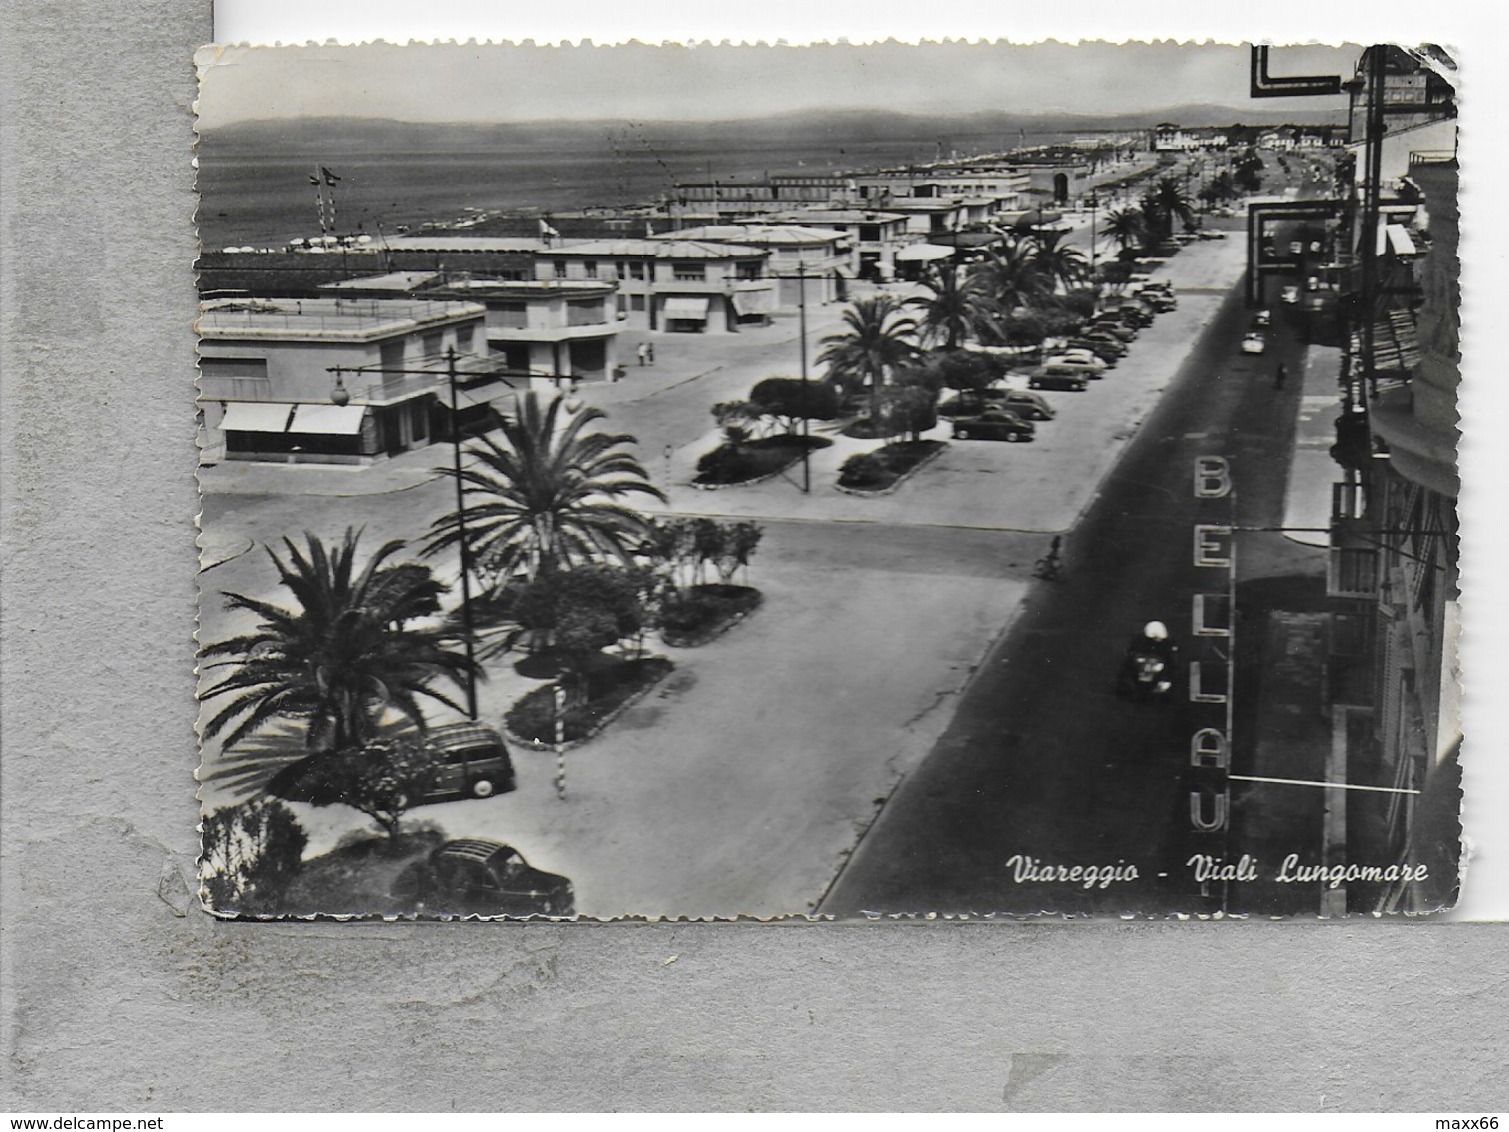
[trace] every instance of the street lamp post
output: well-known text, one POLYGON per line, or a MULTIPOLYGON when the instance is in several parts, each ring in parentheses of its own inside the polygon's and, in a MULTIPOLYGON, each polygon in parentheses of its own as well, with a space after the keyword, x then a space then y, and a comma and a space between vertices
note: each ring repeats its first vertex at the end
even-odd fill
MULTIPOLYGON (((454 347, 448 347, 446 354, 446 376, 449 389, 458 540, 460 559, 461 612, 464 650, 467 661, 466 706, 468 717, 474 722, 478 717, 473 613, 471 603, 470 573, 472 566, 470 546, 467 537, 466 512, 462 474, 462 439, 459 418, 457 355, 454 347)), ((350 394, 342 382, 345 373, 384 373, 410 375, 435 376, 433 369, 393 369, 386 367, 352 367, 332 366, 327 369, 336 375, 336 382, 331 394, 332 404, 341 405, 349 404, 350 394)))
POLYGON ((802 458, 803 466, 803 493, 810 493, 810 411, 809 380, 807 353, 807 325, 805 295, 805 261, 799 261, 797 275, 799 288, 798 303, 799 310, 800 374, 803 392, 802 436, 803 440, 802 458))

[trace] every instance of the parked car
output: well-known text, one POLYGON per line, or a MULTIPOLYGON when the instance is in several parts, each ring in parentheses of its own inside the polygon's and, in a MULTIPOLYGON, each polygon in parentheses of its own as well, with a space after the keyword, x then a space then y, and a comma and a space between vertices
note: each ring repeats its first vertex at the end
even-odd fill
POLYGON ((424 794, 424 802, 448 801, 468 797, 482 798, 513 791, 516 787, 516 777, 509 753, 499 733, 489 726, 473 723, 459 723, 432 727, 427 736, 439 753, 439 773, 424 794))
POLYGON ((1260 309, 1253 314, 1252 324, 1253 328, 1268 327, 1272 325, 1272 314, 1270 309, 1260 309))
POLYGON ((1079 339, 1104 345, 1118 352, 1119 356, 1123 356, 1127 353, 1129 348, 1126 342, 1119 336, 1104 328, 1098 327, 1090 327, 1081 332, 1079 339))
POLYGON ((1034 392, 1003 387, 992 387, 975 393, 967 393, 946 399, 939 404, 937 411, 941 418, 961 418, 978 416, 996 406, 1004 407, 1026 420, 1051 420, 1056 414, 1050 403, 1044 398, 1034 392))
POLYGON ((1137 297, 1141 302, 1150 305, 1155 312, 1164 313, 1177 308, 1177 299, 1171 292, 1158 288, 1145 287, 1136 292, 1137 297))
POLYGON ((1072 372, 1081 373, 1090 378, 1097 379, 1103 376, 1106 368, 1105 364, 1093 355, 1077 354, 1058 354, 1047 358, 1041 368, 1046 372, 1072 372))
POLYGON ((1305 285, 1305 291, 1314 292, 1320 290, 1321 282, 1318 276, 1312 275, 1307 278, 1305 285))
POLYGON ((1087 378, 1081 373, 1067 372, 1050 372, 1040 369, 1033 372, 1028 378, 1028 386, 1030 390, 1051 389, 1069 391, 1084 391, 1088 384, 1087 378))
POLYGON ((1084 350, 1097 357, 1109 367, 1114 367, 1125 352, 1125 348, 1120 343, 1081 337, 1067 339, 1067 348, 1084 350))
POLYGON ((1282 288, 1281 295, 1281 301, 1286 304, 1298 304, 1300 296, 1299 288, 1294 285, 1287 285, 1282 288))
POLYGON ((1198 234, 1200 239, 1205 240, 1216 240, 1226 238, 1227 234, 1224 230, 1201 229, 1198 234))
POLYGON ((1264 335, 1258 332, 1249 332, 1242 340, 1241 349, 1244 354, 1261 354, 1265 352, 1266 342, 1264 335))
POLYGON ((1034 437, 1035 427, 1031 422, 1024 420, 1011 410, 998 406, 992 406, 979 416, 955 421, 952 435, 959 440, 981 439, 1013 442, 1030 441, 1034 437))
POLYGON ((1124 342, 1129 342, 1137 337, 1137 329, 1122 322, 1117 317, 1097 316, 1091 326, 1092 330, 1102 331, 1124 342))
POLYGON ((1302 255, 1304 251, 1304 243, 1298 240, 1290 241, 1289 248, 1289 254, 1293 257, 1298 257, 1302 255))
POLYGON ((534 868, 510 845, 485 839, 469 838, 449 841, 434 849, 427 858, 403 872, 395 884, 395 894, 414 897, 420 910, 432 913, 471 915, 546 916, 570 916, 574 914, 574 889, 568 878, 534 868))
POLYGON ((1115 312, 1123 322, 1138 328, 1144 328, 1152 324, 1155 319, 1154 311, 1141 301, 1123 303, 1115 312))

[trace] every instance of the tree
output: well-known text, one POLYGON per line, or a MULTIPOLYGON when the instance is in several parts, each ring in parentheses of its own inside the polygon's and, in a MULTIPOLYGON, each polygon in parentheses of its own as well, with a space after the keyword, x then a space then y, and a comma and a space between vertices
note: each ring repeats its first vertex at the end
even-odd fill
POLYGON ((596 564, 567 571, 550 570, 522 586, 513 614, 521 629, 547 635, 567 677, 566 686, 584 699, 590 699, 591 662, 602 650, 622 640, 638 636, 644 625, 645 613, 640 586, 631 571, 596 564))
POLYGON ((827 365, 832 376, 843 382, 855 381, 871 390, 872 413, 878 412, 879 394, 890 373, 916 356, 917 349, 911 339, 918 329, 917 321, 900 313, 901 304, 893 295, 883 294, 854 302, 843 314, 844 331, 822 338, 823 349, 817 360, 827 365))
MULTIPOLYGON (((399 839, 401 818, 414 806, 420 804, 439 773, 439 755, 433 745, 421 738, 378 739, 358 747, 336 752, 327 773, 333 796, 330 800, 337 800, 371 817, 394 843, 399 839)), ((315 804, 322 804, 322 800, 316 797, 315 804)))
POLYGON ((990 251, 986 259, 971 271, 985 291, 991 297, 996 307, 996 326, 1019 308, 1031 305, 1041 300, 1052 286, 1042 275, 1033 257, 1034 244, 1013 234, 1007 237, 1001 246, 990 251))
MULTIPOLYGON (((475 568, 493 584, 521 570, 531 579, 548 570, 567 568, 608 556, 627 562, 649 529, 648 519, 619 500, 634 494, 665 500, 636 458, 623 449, 635 442, 631 435, 587 430, 588 426, 607 417, 595 407, 563 415, 563 397, 557 396, 544 406, 532 391, 519 399, 517 416, 501 423, 502 442, 486 434, 466 450, 471 463, 459 471, 465 497, 465 534, 475 568)), ((452 511, 433 522, 425 552, 432 555, 457 544, 462 536, 462 514, 452 511)))
POLYGON ((1034 236, 1029 254, 1030 262, 1037 273, 1048 285, 1067 289, 1088 277, 1089 267, 1085 255, 1079 249, 1066 245, 1062 242, 1066 233, 1060 232, 1041 232, 1034 236))
POLYGON ((259 799, 217 810, 203 821, 201 838, 203 895, 209 907, 216 912, 267 915, 277 913, 283 893, 300 868, 308 837, 289 809, 279 801, 259 799))
POLYGON ((1143 245, 1147 235, 1145 218, 1141 212, 1134 208, 1122 208, 1106 214, 1104 228, 1105 234, 1116 242, 1123 251, 1143 245))
POLYGON ((1171 231, 1173 221, 1178 219, 1188 231, 1195 225, 1195 212, 1190 198, 1181 180, 1175 176, 1166 176, 1159 179, 1152 192, 1160 213, 1167 218, 1167 228, 1171 231))
POLYGON ((921 282, 929 293, 910 298, 905 302, 920 309, 920 332, 923 339, 950 349, 958 348, 969 338, 991 330, 993 326, 993 303, 978 275, 965 273, 951 264, 931 269, 921 282))
POLYGON ((710 411, 723 433, 723 443, 729 448, 737 452, 742 450, 752 437, 752 426, 762 415, 761 408, 748 401, 729 401, 714 404, 710 411))
POLYGON ((832 421, 839 415, 838 397, 832 384, 779 376, 763 379, 751 390, 749 403, 756 414, 773 418, 791 436, 799 431, 804 420, 832 421))
POLYGON ((949 388, 964 397, 976 397, 996 381, 1005 376, 1009 368, 1004 360, 990 354, 959 350, 955 351, 936 351, 927 357, 926 364, 912 371, 908 376, 908 384, 920 384, 936 391, 949 388))
POLYGON ((421 696, 461 710, 439 685, 447 682, 459 689, 482 672, 451 646, 454 638, 443 629, 414 627, 410 621, 438 614, 445 587, 423 565, 390 561, 406 544, 391 540, 357 570, 358 532, 348 528, 341 546, 331 553, 319 538, 308 533, 304 550, 285 537, 286 558, 267 547, 281 583, 296 599, 291 609, 235 593, 225 593, 228 609, 249 611, 262 619, 255 631, 204 648, 206 671, 231 670, 201 694, 203 700, 232 697, 203 727, 206 739, 223 734, 226 749, 279 718, 302 721, 306 747, 324 752, 358 744, 375 736, 383 714, 391 708, 424 728, 421 696))

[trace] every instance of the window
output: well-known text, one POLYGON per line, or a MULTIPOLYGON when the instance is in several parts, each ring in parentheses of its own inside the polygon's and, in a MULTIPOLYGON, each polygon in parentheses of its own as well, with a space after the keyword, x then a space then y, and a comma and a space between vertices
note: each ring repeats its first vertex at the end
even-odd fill
POLYGON ((466 325, 457 328, 456 337, 458 353, 471 353, 474 348, 474 326, 466 325))
POLYGON ((202 398, 209 400, 272 400, 271 384, 267 369, 267 360, 260 358, 205 358, 200 359, 200 381, 202 398))
POLYGON ((646 276, 645 273, 645 264, 636 262, 629 265, 629 278, 635 280, 644 280, 646 276))
POLYGON ((707 268, 705 264, 687 264, 677 263, 673 269, 673 280, 682 282, 705 281, 707 276, 707 268))
POLYGON ((567 302, 567 326, 576 326, 602 323, 606 321, 601 300, 567 302))
MULTIPOLYGON (((745 262, 737 265, 736 278, 740 280, 756 280, 762 278, 761 265, 757 262, 745 262)), ((795 253, 800 258, 800 251, 795 253)))
POLYGON ((591 259, 587 259, 583 261, 583 272, 585 277, 589 279, 596 279, 598 276, 598 261, 591 259))
POLYGON ((615 265, 615 273, 617 278, 622 279, 627 278, 629 273, 629 266, 626 260, 618 260, 615 265))
POLYGON ((523 301, 500 301, 490 305, 490 309, 495 313, 496 321, 500 327, 512 329, 522 329, 527 327, 528 321, 527 303, 523 301))
POLYGON ((859 239, 864 242, 878 242, 881 238, 879 225, 859 225, 859 239))
POLYGON ((644 312, 646 309, 646 296, 642 295, 629 295, 630 310, 634 312, 644 312))
POLYGON ((562 260, 558 260, 554 262, 554 277, 559 280, 568 278, 568 265, 566 261, 562 260))
POLYGON ((404 343, 402 339, 394 339, 380 343, 380 368, 385 371, 402 369, 404 365, 405 355, 404 343))
POLYGON ((422 355, 428 358, 438 356, 443 353, 443 331, 438 331, 425 332, 422 337, 422 355))

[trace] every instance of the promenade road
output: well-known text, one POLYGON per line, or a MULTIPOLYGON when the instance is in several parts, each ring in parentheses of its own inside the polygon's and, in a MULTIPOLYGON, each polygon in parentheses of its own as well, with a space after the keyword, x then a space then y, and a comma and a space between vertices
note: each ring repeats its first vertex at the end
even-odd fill
MULTIPOLYGON (((947 456, 890 498, 856 499, 833 490, 831 467, 805 497, 786 481, 713 494, 672 483, 672 510, 758 516, 767 530, 750 579, 766 593, 765 608, 719 640, 698 650, 674 651, 678 672, 600 737, 567 754, 567 801, 555 800, 553 754, 519 751, 520 790, 507 796, 421 808, 411 815, 458 835, 489 836, 515 843, 538 866, 572 876, 586 915, 772 915, 804 910, 817 900, 896 781, 924 757, 952 716, 956 696, 1026 594, 1028 569, 1051 531, 1069 526, 1240 271, 1239 240, 1192 245, 1161 272, 1181 287, 1180 310, 1159 318, 1112 374, 1070 403, 1035 444, 954 443, 947 456)), ((581 395, 609 410, 612 427, 635 433, 658 481, 657 444, 673 443, 672 481, 708 446, 708 407, 772 373, 795 374, 792 318, 759 336, 726 339, 656 336, 657 365, 614 385, 588 386, 581 395)), ((431 518, 451 506, 451 484, 410 473, 391 494, 209 494, 206 523, 261 543, 308 529, 333 538, 348 525, 364 526, 364 545, 420 536, 431 518)), ((204 575, 205 585, 283 600, 264 554, 234 556, 204 575)), ((315 856, 367 821, 345 807, 298 808, 315 856)), ((482 718, 494 721, 530 683, 503 665, 481 689, 482 718)), ((204 605, 203 640, 217 640, 248 627, 211 597, 204 605)), ((814 339, 842 308, 820 308, 808 327, 814 339)), ((211 806, 233 800, 237 792, 210 782, 205 797, 211 806)), ((433 468, 446 454, 432 449, 415 468, 433 468)), ((217 751, 205 751, 213 774, 217 751)))

